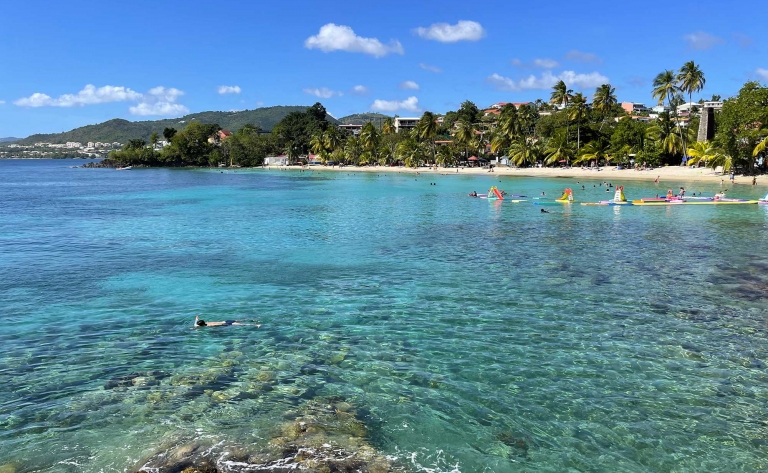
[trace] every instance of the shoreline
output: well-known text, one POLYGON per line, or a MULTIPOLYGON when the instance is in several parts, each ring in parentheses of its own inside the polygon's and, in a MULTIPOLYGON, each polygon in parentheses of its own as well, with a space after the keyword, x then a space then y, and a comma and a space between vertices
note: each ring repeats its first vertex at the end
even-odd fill
POLYGON ((341 172, 388 172, 441 175, 470 175, 477 176, 484 175, 547 178, 598 178, 605 181, 636 180, 645 181, 654 181, 658 176, 659 182, 670 181, 689 181, 719 183, 730 185, 752 185, 752 178, 757 177, 757 186, 768 186, 768 177, 763 175, 756 176, 736 175, 732 184, 728 174, 717 174, 709 168, 687 168, 675 166, 669 166, 651 170, 639 171, 632 169, 619 170, 614 167, 602 167, 599 171, 579 168, 564 169, 560 168, 517 168, 497 167, 491 172, 483 168, 457 168, 439 168, 416 168, 377 166, 373 167, 361 166, 328 167, 324 166, 267 166, 262 169, 288 171, 293 170, 341 172))

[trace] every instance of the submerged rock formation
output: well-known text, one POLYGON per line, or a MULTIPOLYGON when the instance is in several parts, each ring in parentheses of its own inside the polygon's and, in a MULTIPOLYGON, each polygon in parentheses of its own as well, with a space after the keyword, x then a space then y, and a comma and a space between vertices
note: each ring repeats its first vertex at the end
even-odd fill
POLYGON ((190 443, 159 453, 144 463, 136 473, 239 473, 269 471, 275 473, 301 472, 318 473, 342 472, 355 473, 379 473, 402 472, 403 469, 393 466, 389 460, 369 444, 367 427, 358 417, 354 406, 339 399, 316 399, 305 402, 296 409, 286 413, 286 422, 276 428, 273 437, 265 445, 251 446, 242 446, 215 444, 190 443))

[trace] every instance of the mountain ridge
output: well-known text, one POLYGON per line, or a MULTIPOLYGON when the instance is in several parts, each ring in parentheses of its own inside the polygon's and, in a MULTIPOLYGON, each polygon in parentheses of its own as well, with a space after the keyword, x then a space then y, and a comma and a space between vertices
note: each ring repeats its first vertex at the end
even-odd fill
MULTIPOLYGON (((85 143, 89 142, 124 143, 131 139, 140 139, 149 140, 151 133, 156 132, 161 136, 165 127, 172 127, 178 130, 183 129, 191 120, 197 120, 203 123, 215 123, 225 129, 235 132, 247 124, 254 124, 266 131, 270 130, 281 120, 291 112, 304 112, 310 106, 274 106, 240 111, 208 111, 195 113, 176 118, 155 120, 133 121, 117 118, 100 123, 76 128, 67 132, 46 134, 34 134, 22 139, 16 138, 12 140, 23 145, 31 145, 37 142, 59 143, 74 142, 85 143)), ((336 123, 339 121, 330 116, 326 116, 329 121, 336 123)))

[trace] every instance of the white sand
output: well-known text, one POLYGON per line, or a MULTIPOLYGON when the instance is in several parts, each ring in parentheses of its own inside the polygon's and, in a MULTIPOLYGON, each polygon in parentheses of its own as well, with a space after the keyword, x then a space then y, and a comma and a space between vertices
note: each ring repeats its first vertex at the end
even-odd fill
MULTIPOLYGON (((677 166, 668 166, 651 170, 639 171, 632 169, 617 170, 616 167, 601 167, 600 171, 577 168, 566 169, 554 168, 518 168, 498 167, 494 168, 494 175, 555 178, 589 178, 612 182, 626 180, 645 180, 654 181, 658 176, 659 182, 670 181, 678 182, 693 181, 700 181, 716 183, 723 182, 731 186, 729 174, 722 175, 708 168, 692 168, 677 166)), ((457 168, 417 168, 374 166, 345 166, 341 168, 337 167, 315 166, 306 166, 302 169, 324 171, 357 172, 390 172, 452 175, 457 174, 484 175, 489 174, 488 169, 478 168, 460 168, 457 173, 457 168)), ((736 175, 734 183, 738 185, 752 185, 752 176, 736 175)), ((297 170, 302 168, 295 166, 270 166, 269 169, 278 170, 297 170)), ((758 176, 757 185, 768 186, 768 177, 758 176)))

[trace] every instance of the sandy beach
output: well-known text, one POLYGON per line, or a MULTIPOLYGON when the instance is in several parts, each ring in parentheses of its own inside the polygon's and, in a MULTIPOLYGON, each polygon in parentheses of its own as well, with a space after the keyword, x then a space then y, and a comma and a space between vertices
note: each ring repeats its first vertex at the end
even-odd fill
MULTIPOLYGON (((678 166, 668 166, 651 170, 637 171, 633 169, 624 169, 620 170, 615 167, 601 167, 599 171, 579 168, 529 168, 495 167, 492 173, 496 175, 525 177, 598 179, 605 181, 640 180, 652 181, 658 178, 660 182, 669 181, 680 182, 692 181, 718 183, 723 182, 731 186, 728 174, 715 173, 711 168, 690 168, 678 166)), ((388 172, 450 175, 455 174, 485 175, 490 174, 488 169, 480 168, 453 168, 417 168, 374 166, 346 166, 342 167, 308 166, 300 167, 268 166, 273 170, 296 170, 301 169, 344 172, 388 172)), ((734 185, 751 185, 753 176, 735 175, 734 185)), ((768 186, 768 177, 757 176, 757 185, 768 186)))

